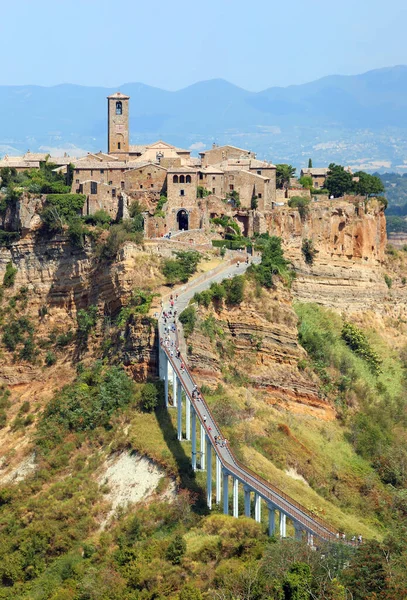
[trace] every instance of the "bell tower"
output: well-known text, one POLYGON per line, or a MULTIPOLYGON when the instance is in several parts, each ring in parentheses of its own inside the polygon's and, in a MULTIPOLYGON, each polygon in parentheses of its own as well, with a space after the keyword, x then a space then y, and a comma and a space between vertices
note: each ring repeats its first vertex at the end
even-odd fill
POLYGON ((118 92, 107 97, 108 101, 108 153, 116 155, 121 158, 125 159, 129 151, 129 101, 130 97, 120 92, 118 92))

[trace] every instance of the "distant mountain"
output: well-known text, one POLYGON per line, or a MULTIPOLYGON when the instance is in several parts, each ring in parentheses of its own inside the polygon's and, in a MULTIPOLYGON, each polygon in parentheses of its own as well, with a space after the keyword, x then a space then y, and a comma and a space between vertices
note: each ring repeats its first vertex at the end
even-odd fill
MULTIPOLYGON (((204 81, 175 92, 171 92, 137 83, 123 84, 119 90, 130 95, 130 126, 132 143, 143 143, 162 138, 176 145, 199 150, 210 146, 213 141, 247 147, 257 152, 259 156, 276 162, 288 160, 300 168, 311 156, 316 166, 334 161, 372 170, 407 170, 407 65, 371 71, 357 76, 329 76, 310 83, 282 88, 273 87, 258 93, 250 92, 222 80, 204 81)), ((26 150, 50 149, 69 150, 71 154, 81 151, 106 149, 106 96, 117 89, 64 84, 48 88, 37 86, 0 86, 0 154, 22 152, 26 150)))

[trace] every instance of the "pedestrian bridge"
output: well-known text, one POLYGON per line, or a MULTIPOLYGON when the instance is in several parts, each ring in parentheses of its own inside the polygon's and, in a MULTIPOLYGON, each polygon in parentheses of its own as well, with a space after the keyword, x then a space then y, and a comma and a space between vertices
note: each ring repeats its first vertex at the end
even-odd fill
MULTIPOLYGON (((170 304, 165 302, 159 320, 160 349, 159 354, 159 374, 165 385, 165 404, 168 409, 173 408, 177 410, 177 436, 180 441, 184 439, 191 442, 192 450, 191 460, 193 470, 206 471, 206 493, 208 509, 212 509, 212 503, 222 504, 224 514, 229 514, 229 490, 231 486, 233 492, 232 513, 235 518, 239 517, 239 489, 244 488, 244 514, 261 523, 263 507, 268 511, 268 530, 270 535, 278 535, 283 538, 287 536, 287 520, 292 523, 296 539, 305 539, 311 546, 316 538, 327 541, 338 541, 339 533, 326 522, 269 482, 262 478, 240 462, 235 456, 228 443, 220 445, 215 438, 224 440, 224 436, 202 394, 198 400, 194 392, 196 385, 181 354, 178 358, 176 350, 179 346, 177 322, 174 331, 170 330, 174 319, 163 319, 163 312, 170 311, 170 304), (169 403, 169 391, 172 385, 172 404, 169 403)), ((187 305, 194 292, 194 281, 190 286, 185 286, 176 303, 177 310, 187 305)), ((219 273, 214 277, 207 279, 203 286, 208 287, 212 281, 224 279, 228 274, 226 268, 223 273, 219 273)), ((234 268, 233 274, 241 274, 245 269, 245 264, 234 268)))

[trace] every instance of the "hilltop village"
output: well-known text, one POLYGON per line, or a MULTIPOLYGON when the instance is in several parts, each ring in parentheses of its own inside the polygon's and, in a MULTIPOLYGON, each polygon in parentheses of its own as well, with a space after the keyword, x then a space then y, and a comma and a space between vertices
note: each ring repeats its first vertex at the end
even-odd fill
MULTIPOLYGON (((89 153, 84 157, 76 159, 66 155, 62 157, 50 157, 46 154, 28 152, 22 157, 4 157, 0 162, 0 168, 12 168, 19 172, 39 167, 40 163, 47 160, 56 166, 54 171, 68 175, 72 193, 86 195, 86 201, 82 210, 82 216, 91 215, 100 210, 106 211, 112 219, 126 218, 132 201, 138 200, 143 209, 145 237, 159 237, 180 231, 200 229, 207 227, 211 218, 229 216, 237 222, 243 235, 248 236, 267 230, 263 216, 276 206, 285 203, 293 195, 310 197, 310 192, 299 185, 297 180, 292 180, 292 189, 276 189, 276 166, 269 162, 257 160, 254 152, 229 145, 221 146, 214 144, 212 148, 199 154, 199 158, 192 157, 189 150, 178 148, 163 141, 158 141, 149 145, 129 145, 129 96, 118 92, 108 97, 108 152, 89 153)), ((307 169, 301 174, 312 176, 314 188, 323 187, 328 168, 311 170, 307 169)))

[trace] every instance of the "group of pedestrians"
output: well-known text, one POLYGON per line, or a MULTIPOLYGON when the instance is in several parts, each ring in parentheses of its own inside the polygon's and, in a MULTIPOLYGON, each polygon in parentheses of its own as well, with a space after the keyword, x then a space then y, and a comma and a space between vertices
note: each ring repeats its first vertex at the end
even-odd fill
POLYGON ((220 437, 222 436, 214 436, 215 444, 220 447, 222 448, 226 448, 228 444, 228 440, 225 438, 220 437))
MULTIPOLYGON (((362 544, 363 542, 362 534, 357 536, 353 535, 351 539, 351 542, 354 544, 359 543, 357 544, 362 544)), ((346 535, 343 531, 342 533, 337 532, 336 534, 336 538, 342 540, 342 541, 346 541, 346 535)))

